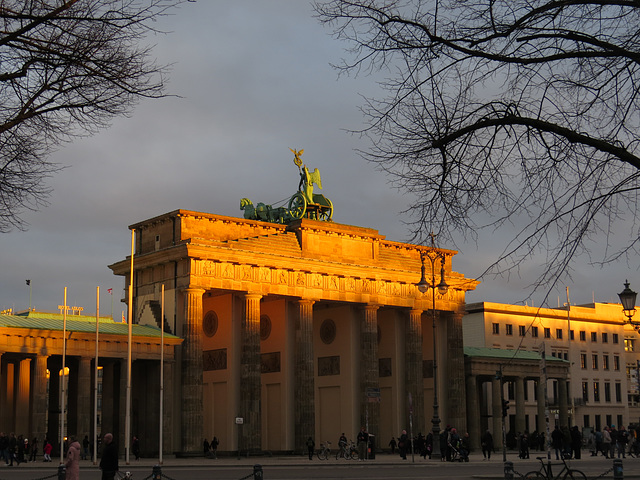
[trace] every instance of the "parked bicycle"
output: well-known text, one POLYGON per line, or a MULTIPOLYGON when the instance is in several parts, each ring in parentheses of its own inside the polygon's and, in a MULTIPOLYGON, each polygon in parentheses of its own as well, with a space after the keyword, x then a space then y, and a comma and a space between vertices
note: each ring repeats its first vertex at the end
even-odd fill
POLYGON ((349 460, 358 460, 359 456, 357 447, 353 441, 349 441, 349 444, 340 445, 340 448, 336 454, 336 460, 342 458, 349 460))
POLYGON ((325 443, 321 444, 321 448, 317 451, 317 456, 319 460, 328 460, 329 457, 331 453, 331 449, 330 448, 331 443, 332 442, 328 441, 325 443))
POLYGON ((579 470, 570 468, 563 457, 561 459, 563 463, 555 463, 553 464, 549 461, 545 464, 546 457, 536 457, 541 463, 541 470, 529 472, 524 476, 524 480, 586 480, 587 478, 583 472, 579 470), (552 466, 559 466, 562 465, 561 470, 554 476, 552 472, 552 466))

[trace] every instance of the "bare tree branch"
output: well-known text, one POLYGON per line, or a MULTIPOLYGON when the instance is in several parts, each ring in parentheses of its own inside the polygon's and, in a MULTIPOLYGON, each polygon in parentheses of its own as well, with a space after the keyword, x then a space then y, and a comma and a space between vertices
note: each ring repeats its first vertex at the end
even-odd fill
POLYGON ((336 0, 315 2, 319 20, 331 27, 336 38, 347 43, 350 56, 339 68, 341 72, 360 74, 384 68, 387 77, 381 85, 386 96, 367 99, 362 109, 368 124, 360 133, 368 137, 372 146, 361 154, 389 175, 395 185, 417 199, 408 206, 414 240, 424 240, 432 230, 454 245, 458 239, 475 239, 481 229, 512 234, 501 255, 489 262, 486 273, 516 274, 533 260, 543 271, 532 283, 532 292, 548 288, 564 276, 570 275, 574 258, 585 254, 594 265, 637 255, 640 236, 637 219, 640 161, 639 140, 640 115, 640 4, 634 1, 542 0, 471 0, 419 1, 336 0), (626 229, 628 242, 615 250, 599 244, 597 238, 608 237, 613 230, 626 229))
POLYGON ((155 32, 154 21, 186 0, 68 0, 61 2, 30 0, 5 0, 0 3, 0 117, 0 233, 26 226, 20 215, 25 210, 35 210, 46 204, 50 191, 45 184, 47 178, 61 169, 47 160, 48 155, 59 145, 76 137, 91 134, 108 126, 113 117, 130 113, 140 98, 159 98, 164 96, 164 78, 167 68, 156 64, 151 57, 151 48, 142 45, 146 33, 155 32))

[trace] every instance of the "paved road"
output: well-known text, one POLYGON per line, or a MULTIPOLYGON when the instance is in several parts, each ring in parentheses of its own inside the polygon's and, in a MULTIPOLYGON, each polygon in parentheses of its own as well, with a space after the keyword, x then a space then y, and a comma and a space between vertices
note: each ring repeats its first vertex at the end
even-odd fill
MULTIPOLYGON (((327 461, 310 460, 301 456, 253 457, 249 458, 223 457, 216 460, 200 458, 185 459, 165 458, 161 467, 165 480, 239 480, 245 477, 251 479, 255 463, 262 465, 264 480, 307 479, 381 480, 392 479, 470 479, 491 480, 504 478, 504 466, 501 453, 489 462, 476 455, 471 455, 469 463, 444 463, 433 460, 424 460, 416 455, 414 462, 409 457, 405 462, 397 456, 379 454, 375 460, 359 462, 332 459, 327 461)), ((11 467, 0 466, 0 480, 37 480, 47 478, 57 479, 57 459, 50 463, 37 462, 11 467)), ((584 471, 589 480, 613 479, 611 460, 587 456, 580 460, 572 461, 570 466, 584 471)), ((127 465, 121 460, 121 474, 129 470, 133 475, 133 480, 144 480, 150 476, 157 459, 142 459, 138 462, 132 461, 127 465)), ((510 453, 507 459, 513 462, 517 480, 519 476, 538 468, 539 464, 534 454, 530 460, 521 460, 510 453)), ((624 478, 640 479, 640 459, 628 458, 623 461, 624 478)), ((101 474, 98 468, 89 461, 83 461, 81 465, 80 480, 100 480, 101 474)))

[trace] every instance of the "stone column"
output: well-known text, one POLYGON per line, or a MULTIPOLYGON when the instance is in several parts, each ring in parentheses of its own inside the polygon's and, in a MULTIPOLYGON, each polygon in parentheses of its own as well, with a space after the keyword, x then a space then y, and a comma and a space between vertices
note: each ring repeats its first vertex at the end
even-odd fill
MULTIPOLYGON (((546 412, 545 407, 546 387, 542 379, 538 379, 536 387, 537 393, 537 429, 539 433, 544 433, 546 436, 546 412)), ((551 439, 548 438, 544 438, 547 442, 551 439)))
POLYGON ((31 358, 24 358, 20 360, 18 372, 17 393, 16 397, 15 412, 16 417, 15 424, 15 432, 29 432, 29 420, 31 372, 31 358))
MULTIPOLYGON (((413 432, 425 432, 425 419, 423 373, 423 354, 422 350, 423 344, 422 319, 422 310, 412 309, 409 313, 409 318, 407 326, 406 343, 405 376, 405 381, 407 394, 411 394, 413 415, 413 432)), ((406 402, 407 398, 401 398, 401 401, 406 402)))
POLYGON ((368 432, 374 435, 379 435, 379 426, 380 404, 376 401, 368 401, 367 392, 371 389, 379 389, 378 341, 377 334, 377 311, 379 307, 376 305, 365 305, 364 312, 361 323, 361 359, 360 374, 361 396, 361 425, 366 426, 368 423, 368 432))
POLYGON ((174 451, 175 446, 173 442, 174 411, 173 406, 173 389, 175 361, 165 361, 164 364, 163 375, 164 379, 163 414, 163 421, 162 425, 163 431, 163 453, 170 453, 174 451))
POLYGON ((557 381, 558 396, 559 418, 559 423, 561 427, 568 427, 568 407, 567 384, 566 379, 560 378, 557 381))
POLYGON ((47 432, 46 417, 47 419, 47 364, 48 356, 44 355, 37 355, 35 361, 33 379, 32 377, 33 405, 31 416, 31 429, 34 437, 38 438, 39 446, 39 452, 42 454, 43 440, 47 432))
POLYGON ((516 415, 515 420, 515 426, 516 432, 522 433, 526 430, 525 419, 525 397, 524 393, 525 383, 523 377, 516 377, 515 382, 515 411, 516 415))
POLYGON ((115 379, 114 372, 115 366, 112 360, 101 360, 103 365, 102 384, 102 400, 101 423, 99 427, 102 436, 107 433, 114 433, 115 429, 114 420, 117 409, 115 404, 118 400, 115 394, 115 379))
POLYGON ((491 383, 492 385, 492 411, 493 429, 492 433, 494 441, 495 449, 502 445, 502 423, 501 388, 502 388, 500 380, 492 377, 491 383))
POLYGON ((313 331, 313 300, 302 299, 298 301, 298 314, 295 331, 295 368, 294 377, 295 392, 294 396, 295 414, 295 441, 294 448, 296 452, 304 452, 306 437, 311 436, 315 437, 315 405, 313 331))
POLYGON ((262 449, 261 436, 261 370, 260 347, 260 302, 262 295, 249 293, 245 295, 244 315, 242 319, 241 336, 242 351, 241 356, 241 393, 240 412, 244 420, 241 430, 239 449, 247 451, 258 451, 262 449))
POLYGON ((471 449, 477 451, 480 446, 480 440, 482 435, 481 426, 481 417, 479 395, 478 378, 474 375, 469 375, 466 380, 467 412, 467 420, 468 432, 470 436, 470 445, 471 449))
POLYGON ((458 431, 463 432, 467 430, 466 421, 466 403, 464 371, 464 355, 462 325, 463 312, 457 312, 447 315, 447 332, 446 353, 446 365, 439 371, 446 372, 447 390, 445 412, 446 423, 456 427, 458 431))
POLYGON ((191 454, 201 454, 202 450, 203 428, 203 371, 202 326, 203 315, 202 304, 203 288, 190 288, 183 289, 184 299, 184 313, 182 353, 182 421, 181 427, 182 441, 181 452, 191 454))
POLYGON ((81 441, 85 435, 90 435, 92 424, 92 398, 93 386, 91 370, 92 357, 81 357, 79 363, 77 389, 78 387, 77 406, 77 429, 76 433, 78 441, 81 441))

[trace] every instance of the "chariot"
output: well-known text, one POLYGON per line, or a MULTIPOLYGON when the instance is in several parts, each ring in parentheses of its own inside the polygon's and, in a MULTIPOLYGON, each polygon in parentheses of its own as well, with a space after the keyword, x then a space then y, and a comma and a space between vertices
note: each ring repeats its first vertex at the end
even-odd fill
POLYGON ((321 194, 313 194, 314 184, 322 189, 320 173, 317 167, 313 172, 309 172, 307 166, 303 164, 300 157, 305 151, 289 149, 294 153, 294 162, 298 167, 300 175, 300 181, 297 192, 290 197, 287 208, 283 206, 275 207, 260 202, 254 207, 252 202, 247 197, 241 200, 240 207, 244 212, 244 218, 279 223, 287 223, 291 221, 306 218, 324 221, 332 221, 333 211, 333 204, 328 198, 321 194))

